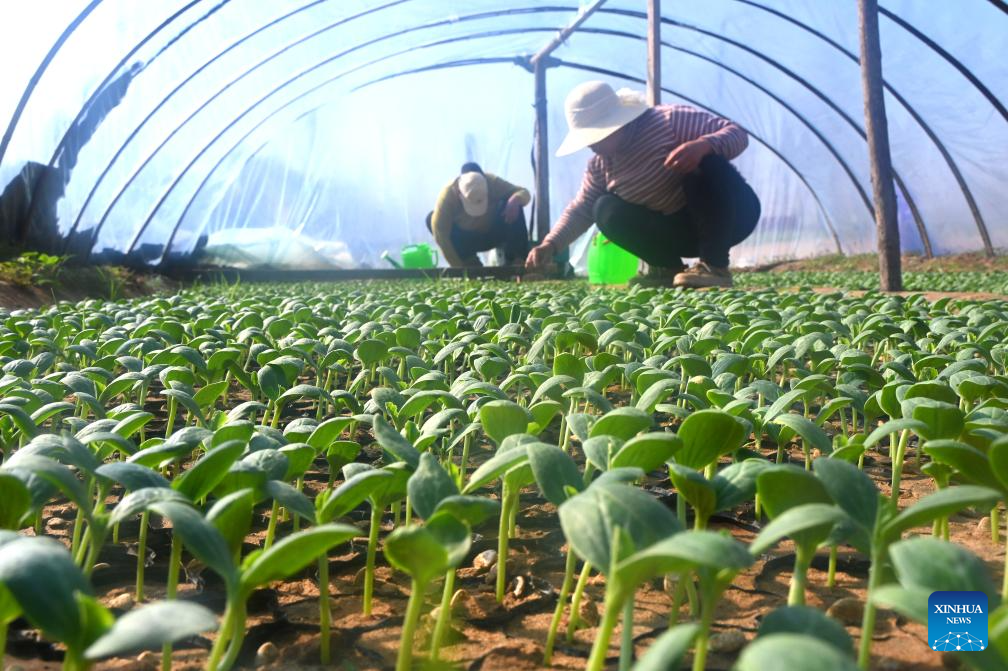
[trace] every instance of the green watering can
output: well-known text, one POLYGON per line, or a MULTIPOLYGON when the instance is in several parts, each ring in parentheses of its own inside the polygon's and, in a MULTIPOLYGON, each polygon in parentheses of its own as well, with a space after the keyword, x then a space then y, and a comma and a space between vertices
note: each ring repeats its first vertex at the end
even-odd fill
POLYGON ((404 269, 427 269, 436 267, 438 260, 438 251, 425 243, 421 243, 404 247, 401 252, 401 263, 396 261, 387 251, 382 252, 381 257, 397 268, 404 269))
POLYGON ((598 233, 593 240, 589 249, 587 262, 589 282, 593 284, 625 284, 638 272, 639 258, 609 240, 601 233, 598 233))

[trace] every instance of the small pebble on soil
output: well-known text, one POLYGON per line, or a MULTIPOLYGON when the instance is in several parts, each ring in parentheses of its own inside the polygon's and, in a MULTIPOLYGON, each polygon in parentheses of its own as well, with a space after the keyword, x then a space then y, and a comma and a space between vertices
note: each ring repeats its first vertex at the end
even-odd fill
POLYGON ((990 517, 983 517, 977 522, 975 530, 975 534, 979 536, 989 536, 991 532, 991 524, 990 517))
POLYGON ((497 567, 495 563, 490 569, 484 576, 484 583, 490 585, 494 584, 496 582, 497 574, 497 567))
POLYGON ((476 555, 473 561, 473 567, 479 570, 487 570, 496 565, 498 553, 494 550, 486 550, 476 555))
POLYGON ((121 609, 129 609, 133 602, 133 595, 127 592, 126 592, 111 598, 108 603, 108 608, 121 609))
POLYGON ((270 664, 278 658, 279 652, 275 644, 271 642, 264 643, 258 648, 255 659, 255 665, 260 666, 270 664))
POLYGON ((827 615, 837 620, 846 625, 860 625, 863 613, 863 604, 861 600, 849 597, 845 597, 834 602, 827 611, 827 615))
POLYGON ((744 634, 740 631, 734 630, 722 632, 711 635, 709 641, 709 651, 716 653, 731 653, 736 652, 744 647, 747 640, 744 634))
POLYGON ((150 650, 140 653, 136 659, 137 663, 141 669, 152 669, 157 668, 160 662, 160 656, 150 650))
POLYGON ((70 525, 69 521, 59 517, 52 517, 46 521, 46 526, 45 524, 47 530, 59 530, 68 528, 70 525))

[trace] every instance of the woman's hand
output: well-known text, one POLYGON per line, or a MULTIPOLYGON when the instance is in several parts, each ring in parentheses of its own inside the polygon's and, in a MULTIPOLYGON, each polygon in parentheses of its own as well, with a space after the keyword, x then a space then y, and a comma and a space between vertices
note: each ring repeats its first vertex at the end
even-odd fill
POLYGON ((681 175, 687 174, 696 170, 704 157, 713 152, 710 142, 703 138, 699 138, 680 145, 670 152, 664 163, 665 167, 681 175))
POLYGON ((551 243, 543 243, 531 249, 527 256, 525 266, 530 269, 539 269, 547 265, 553 259, 555 251, 551 243))

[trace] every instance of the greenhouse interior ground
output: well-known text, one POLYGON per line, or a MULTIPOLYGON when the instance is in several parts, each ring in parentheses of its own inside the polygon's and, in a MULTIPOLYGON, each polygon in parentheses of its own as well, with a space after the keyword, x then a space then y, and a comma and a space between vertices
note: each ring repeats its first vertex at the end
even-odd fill
POLYGON ((42 0, 4 3, 0 32, 0 367, 0 670, 471 669, 475 670, 1008 671, 1008 161, 1008 61, 1003 56, 1008 17, 1005 1, 835 0, 474 0, 463 5, 442 0, 42 0))

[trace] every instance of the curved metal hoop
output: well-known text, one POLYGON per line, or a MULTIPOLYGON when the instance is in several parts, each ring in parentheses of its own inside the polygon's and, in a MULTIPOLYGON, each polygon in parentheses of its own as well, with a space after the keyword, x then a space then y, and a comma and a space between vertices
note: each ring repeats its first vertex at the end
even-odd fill
MULTIPOLYGON (((874 219, 874 207, 866 192, 847 163, 823 133, 788 103, 751 78, 722 62, 697 52, 662 41, 662 46, 704 60, 737 76, 753 86, 784 107, 790 112, 819 139, 842 167, 867 208, 870 216, 874 219)), ((863 139, 867 138, 864 130, 827 95, 809 82, 775 60, 758 51, 742 46, 749 52, 775 68, 812 93, 826 104, 846 122, 863 139)), ((923 221, 916 203, 898 172, 894 169, 894 179, 910 209, 927 257, 931 258, 933 254, 930 238, 923 221)), ((593 28, 581 28, 579 32, 604 34, 632 38, 643 42, 646 38, 631 33, 593 28)))
MULTIPOLYGON (((816 129, 795 110, 778 97, 772 94, 752 80, 738 74, 742 77, 762 91, 790 111, 808 127, 827 148, 840 164, 848 176, 856 190, 858 191, 870 215, 872 212, 872 207, 869 199, 850 168, 823 134, 816 129)), ((126 253, 130 253, 134 248, 150 223, 154 215, 167 197, 181 179, 181 174, 168 189, 136 233, 134 234, 126 253)), ((328 60, 334 60, 350 52, 370 44, 399 35, 410 30, 415 30, 416 28, 383 36, 353 47, 342 52, 335 57, 328 60)), ((116 196, 106 210, 95 231, 92 236, 92 240, 96 239, 98 231, 106 219, 111 209, 132 181, 132 177, 131 179, 116 196)), ((268 94, 241 113, 242 117, 253 107, 262 102, 265 98, 279 90, 293 81, 302 75, 298 75, 275 88, 268 94)), ((422 45, 418 47, 396 53, 386 57, 373 60, 359 67, 364 67, 388 58, 431 45, 422 45)), ((832 236, 837 244, 838 250, 842 250, 838 235, 830 222, 829 224, 832 236)), ((470 20, 477 18, 485 18, 487 14, 483 13, 466 17, 458 17, 455 21, 470 20)), ((432 43, 433 45, 453 42, 468 38, 463 37, 461 38, 452 38, 432 43)), ((313 70, 328 61, 324 61, 306 70, 302 74, 306 73, 313 70)), ((134 174, 134 178, 150 159, 148 158, 134 174)), ((157 152, 177 130, 177 129, 154 151, 157 152)), ((206 146, 193 161, 194 162, 198 159, 207 148, 206 146)), ((509 31, 494 31, 488 34, 501 34, 509 31)), ((237 120, 236 118, 224 131, 228 130, 237 120)), ((182 173, 183 175, 193 163, 191 162, 182 173)), ((190 118, 200 111, 197 109, 190 118)), ((188 121, 188 119, 179 126, 180 127, 188 121)), ((926 235, 922 240, 927 241, 926 235)), ((217 138, 211 141, 211 145, 217 138)), ((226 90, 227 86, 221 90, 226 90)), ((924 243, 929 245, 929 241, 924 243)), ((722 66, 718 62, 717 65, 722 66)))
POLYGON ((62 46, 91 13, 103 0, 92 0, 67 27, 50 49, 36 70, 22 94, 6 130, 0 140, 0 163, 1 165, 15 129, 30 97, 50 64, 62 46))
MULTIPOLYGON (((100 184, 107 175, 112 166, 139 132, 167 102, 176 93, 213 63, 241 44, 287 19, 327 0, 315 0, 308 4, 285 14, 257 28, 227 47, 187 76, 166 95, 157 104, 126 138, 95 181, 67 234, 67 243, 78 228, 85 212, 100 184)), ((132 175, 127 183, 116 195, 104 212, 91 236, 91 244, 85 254, 85 260, 87 259, 107 216, 112 208, 128 187, 159 150, 191 119, 238 80, 236 79, 221 89, 203 104, 167 136, 132 175)), ((311 38, 332 27, 410 0, 395 0, 377 8, 370 9, 340 20, 321 30, 312 33, 303 39, 288 45, 273 54, 270 58, 278 56, 305 40, 311 38)), ((269 60, 269 58, 246 71, 243 76, 269 60)))
MULTIPOLYGON (((98 85, 69 125, 53 152, 47 166, 50 170, 55 167, 56 162, 67 145, 74 130, 83 119, 95 101, 107 86, 126 64, 143 46, 187 11, 204 0, 192 0, 168 17, 152 31, 131 48, 98 85)), ((231 0, 220 0, 218 4, 191 23, 187 25, 176 35, 152 58, 144 64, 144 68, 151 64, 165 49, 194 27, 211 16, 231 0)), ((33 190, 27 220, 32 221, 37 210, 39 201, 38 195, 42 185, 40 181, 33 190)), ((64 252, 67 250, 64 243, 64 252)))
MULTIPOLYGON (((888 90, 922 128, 938 149, 955 177, 973 214, 986 249, 990 255, 993 251, 987 229, 971 191, 954 160, 939 139, 911 105, 887 84, 888 90)), ((996 109, 1005 117, 1005 109, 993 94, 955 58, 925 35, 883 8, 882 13, 908 31, 928 47, 958 70, 961 74, 989 100, 997 101, 996 109)), ((775 15, 824 41, 856 62, 857 58, 832 39, 811 27, 774 9, 765 6, 753 0, 736 0, 736 1, 775 15)), ((15 116, 19 115, 39 78, 65 39, 102 0, 93 0, 89 6, 65 32, 58 43, 51 49, 47 59, 36 73, 33 82, 22 97, 22 102, 15 116)), ((931 245, 916 207, 901 179, 897 181, 909 204, 926 250, 931 245)), ((0 148, 1 159, 17 121, 15 117, 9 127, 0 148)), ((574 11, 573 7, 554 7, 538 7, 528 10, 519 10, 532 12, 551 11, 574 11)), ((630 16, 644 17, 643 13, 602 8, 601 12, 619 13, 630 16)), ((987 0, 997 7, 1008 14, 1008 5, 998 0, 987 0)), ((663 17, 662 22, 685 28, 699 30, 663 17)), ((382 11, 407 0, 401 0, 369 11, 382 11)), ((82 208, 74 227, 78 224, 85 208, 82 208)), ((711 34, 714 38, 723 39, 723 37, 711 34)), ((514 10, 504 13, 520 13, 514 10)), ((97 236, 97 228, 93 240, 97 236)), ((106 213, 111 209, 111 204, 106 213)))
MULTIPOLYGON (((86 259, 112 209, 125 192, 158 152, 192 119, 230 88, 260 67, 293 48, 331 29, 411 0, 394 0, 379 7, 369 9, 328 24, 285 46, 251 66, 230 81, 206 100, 167 135, 132 174, 106 207, 91 236, 91 244, 85 255, 86 259)), ((94 183, 68 234, 68 238, 78 228, 84 214, 99 185, 126 147, 166 101, 198 74, 226 53, 254 35, 286 18, 288 14, 258 29, 234 43, 198 68, 163 98, 126 139, 94 183)), ((304 70, 295 77, 283 83, 281 87, 329 62, 365 47, 410 32, 462 21, 489 18, 511 14, 535 13, 558 10, 543 7, 530 9, 512 9, 481 13, 437 21, 384 35, 346 49, 327 60, 316 64, 304 70)))
MULTIPOLYGON (((850 167, 843 159, 837 150, 821 132, 796 110, 783 100, 755 81, 730 67, 698 53, 671 45, 663 42, 663 46, 679 50, 710 62, 735 74, 752 85, 789 111, 819 139, 840 165, 861 197, 870 216, 873 216, 873 208, 869 198, 850 167)), ((754 50, 747 49, 793 78, 821 98, 864 138, 864 133, 856 123, 822 92, 777 62, 754 50)), ((902 180, 896 175, 897 182, 914 214, 926 253, 931 256, 930 241, 919 215, 916 205, 902 180)), ((509 30, 453 38, 415 47, 409 50, 417 50, 429 46, 467 39, 472 39, 487 35, 505 34, 513 31, 509 30)), ((581 28, 586 32, 594 32, 637 39, 643 39, 631 33, 601 29, 581 28)), ((129 252, 133 249, 150 221, 153 212, 130 243, 129 252)), ((842 250, 838 235, 830 222, 832 236, 837 244, 838 249, 842 250)), ((369 65, 384 59, 377 59, 363 65, 369 65)), ((398 52, 388 57, 404 53, 398 52)))
MULTIPOLYGON (((166 258, 175 235, 198 196, 212 175, 229 156, 256 130, 276 114, 313 91, 300 94, 277 109, 263 119, 238 140, 221 158, 207 174, 197 188, 177 221, 161 258, 162 264, 166 258)), ((837 247, 838 253, 844 253, 841 244, 828 212, 815 190, 800 171, 782 154, 758 135, 750 133, 751 137, 762 144, 791 170, 806 188, 817 205, 829 232, 837 247)), ((411 69, 371 80, 353 89, 358 90, 389 79, 440 69, 495 63, 512 63, 515 59, 503 58, 488 58, 464 60, 411 69)), ((557 61, 558 65, 591 72, 608 75, 643 84, 643 80, 605 69, 583 64, 563 61, 557 61)), ((667 92, 715 114, 718 112, 670 89, 662 88, 667 92)), ((328 101, 312 108, 297 117, 295 121, 330 103, 328 101)), ((265 141, 253 154, 258 152, 266 143, 265 141)))
MULTIPOLYGON (((987 227, 974 197, 956 162, 935 132, 924 120, 917 110, 891 85, 883 78, 883 87, 907 112, 922 129, 939 152, 952 173, 966 201, 978 230, 987 256, 995 256, 987 227)), ((778 10, 766 6, 754 0, 734 0, 740 3, 751 6, 771 14, 818 38, 855 63, 859 63, 859 57, 825 34, 778 10)), ((677 22, 663 17, 661 22, 677 26, 677 22)), ((623 10, 607 10, 614 12, 623 12, 623 10)), ((941 57, 942 52, 936 52, 941 57)))

